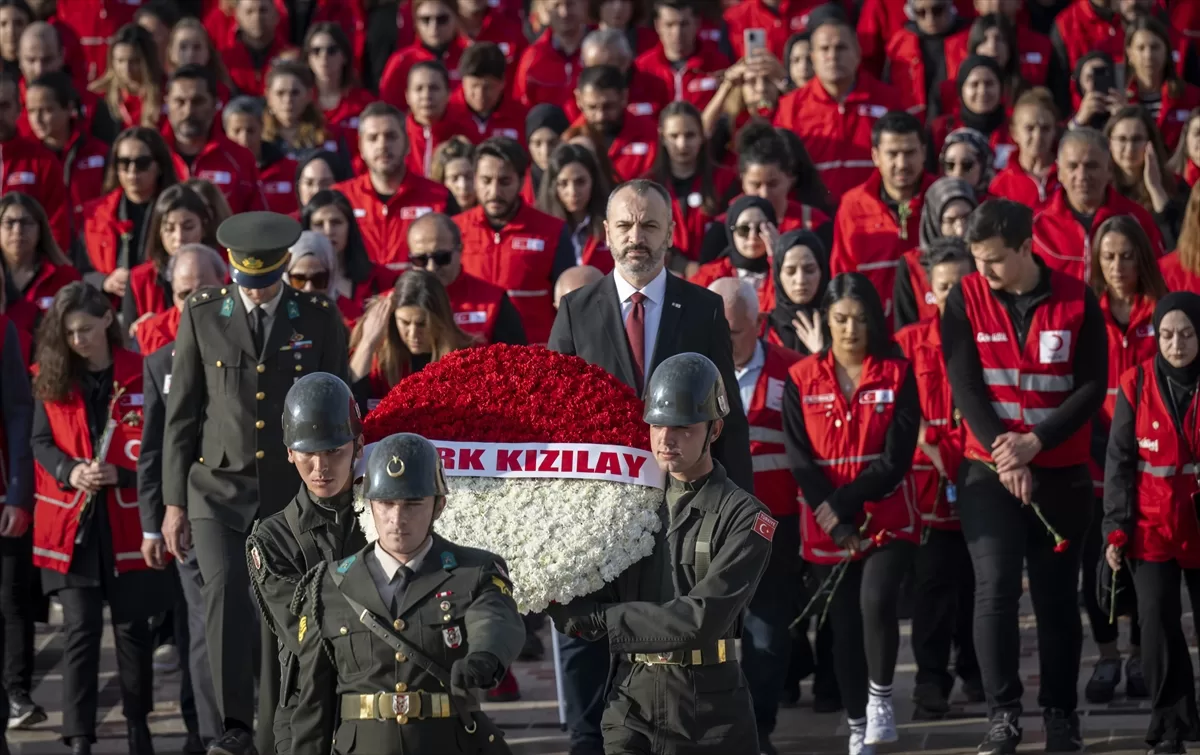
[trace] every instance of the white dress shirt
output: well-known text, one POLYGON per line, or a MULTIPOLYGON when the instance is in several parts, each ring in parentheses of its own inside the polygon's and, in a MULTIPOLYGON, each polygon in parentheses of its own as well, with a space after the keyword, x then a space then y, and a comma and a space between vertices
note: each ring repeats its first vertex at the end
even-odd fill
MULTIPOLYGON (((665 301, 665 291, 668 273, 664 267, 656 277, 642 289, 636 289, 615 270, 613 274, 621 310, 622 324, 626 321, 633 306, 630 296, 639 291, 646 297, 644 303, 644 369, 650 370, 665 301)), ((648 383, 650 375, 645 374, 643 383, 648 383)))
POLYGON ((765 363, 765 349, 761 340, 756 342, 755 350, 750 360, 742 367, 734 369, 742 402, 743 408, 748 411, 754 394, 757 383, 765 363))
POLYGON ((432 536, 427 538, 426 543, 406 563, 402 564, 390 554, 381 547, 377 540, 374 547, 375 555, 384 574, 389 581, 393 579, 397 570, 402 566, 406 566, 415 573, 420 567, 424 559, 432 549, 433 541, 432 536))
MULTIPOLYGON (((268 320, 274 317, 275 313, 282 298, 283 286, 281 285, 275 296, 269 301, 261 305, 268 320)), ((259 306, 246 295, 245 290, 239 286, 237 289, 247 314, 250 315, 255 308, 259 306)))

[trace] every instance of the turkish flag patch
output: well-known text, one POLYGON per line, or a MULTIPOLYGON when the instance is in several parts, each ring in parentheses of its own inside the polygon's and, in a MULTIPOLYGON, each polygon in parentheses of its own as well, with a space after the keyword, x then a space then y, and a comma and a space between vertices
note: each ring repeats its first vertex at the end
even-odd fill
POLYGON ((769 542, 773 541, 773 537, 778 523, 775 519, 764 513, 759 513, 756 517, 753 526, 753 530, 769 542))

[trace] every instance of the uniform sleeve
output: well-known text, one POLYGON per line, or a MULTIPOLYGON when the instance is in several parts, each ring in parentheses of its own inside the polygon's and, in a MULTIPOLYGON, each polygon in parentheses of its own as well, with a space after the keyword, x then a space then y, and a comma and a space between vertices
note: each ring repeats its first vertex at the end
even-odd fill
POLYGON ((298 615, 292 612, 294 595, 304 576, 303 568, 297 566, 259 521, 254 527, 246 542, 246 555, 253 588, 264 619, 287 651, 294 655, 300 655, 299 626, 298 615))
POLYGON ((320 587, 324 584, 327 565, 323 562, 306 574, 297 587, 292 604, 297 615, 306 617, 313 622, 303 641, 298 643, 299 684, 295 704, 291 710, 292 755, 328 755, 332 750, 332 742, 340 711, 336 692, 338 675, 332 651, 320 632, 320 616, 323 609, 320 587))
POLYGON ((785 383, 782 405, 782 414, 785 448, 792 473, 808 506, 814 509, 829 498, 834 489, 825 474, 816 463, 805 424, 798 388, 789 376, 785 383))
POLYGON ((897 331, 908 325, 918 322, 920 318, 918 304, 909 273, 907 262, 902 256, 897 263, 893 293, 894 327, 897 331))
POLYGON ((334 312, 334 316, 329 318, 330 324, 327 329, 326 341, 321 345, 321 370, 337 376, 349 384, 349 359, 346 330, 335 306, 331 304, 329 309, 334 312))
POLYGON ((475 597, 467 609, 464 619, 469 652, 489 652, 500 661, 502 668, 507 669, 516 659, 522 648, 525 638, 525 627, 511 594, 511 583, 506 576, 507 570, 501 571, 500 564, 489 564, 481 569, 475 597))
POLYGON ((208 399, 208 391, 195 328, 193 311, 190 305, 184 308, 178 329, 172 371, 172 388, 168 395, 164 422, 162 471, 163 479, 163 500, 165 505, 187 508, 187 480, 191 465, 198 455, 202 419, 208 399))
POLYGON ((1057 447, 1092 419, 1101 408, 1106 397, 1108 380, 1107 332, 1102 311, 1096 298, 1090 289, 1085 294, 1085 309, 1084 320, 1079 333, 1079 344, 1074 361, 1074 390, 1046 419, 1035 426, 1032 431, 1040 440, 1044 448, 1049 449, 1057 447))
POLYGON ((955 406, 959 408, 972 433, 985 448, 991 448, 996 436, 1008 431, 992 407, 989 393, 983 381, 982 369, 972 327, 967 317, 960 284, 950 291, 941 320, 941 334, 948 378, 955 406))
POLYGON ((503 294, 499 306, 493 331, 491 342, 515 345, 527 345, 527 338, 519 314, 512 303, 507 294, 503 294))
POLYGON ((749 426, 742 403, 733 360, 729 327, 722 308, 714 308, 709 351, 709 357, 721 374, 728 398, 729 410, 724 420, 724 429, 712 448, 713 455, 726 469, 728 478, 748 493, 753 494, 753 464, 749 447, 749 426))
POLYGON ((575 355, 574 335, 571 320, 571 303, 572 293, 562 299, 553 324, 546 348, 557 353, 575 355))
POLYGON ((4 337, 3 362, 0 366, 0 409, 3 413, 4 429, 9 453, 6 503, 28 510, 32 508, 33 466, 33 455, 30 443, 34 407, 29 378, 21 352, 19 339, 15 324, 8 322, 4 337))
POLYGON ((566 270, 576 265, 576 258, 570 233, 564 225, 556 247, 554 262, 552 267, 550 279, 552 283, 556 282, 559 276, 566 270))
POLYGON ((853 521, 867 501, 877 501, 885 497, 901 484, 910 470, 916 446, 921 416, 915 378, 910 366, 897 394, 893 417, 887 428, 883 450, 879 458, 869 463, 866 467, 852 482, 835 490, 827 501, 843 523, 853 521))
POLYGON ((685 595, 661 604, 641 601, 613 604, 604 610, 610 648, 613 653, 663 652, 691 649, 723 639, 738 621, 753 595, 770 556, 771 542, 753 529, 756 518, 767 510, 752 497, 734 493, 722 503, 735 509, 726 526, 719 528, 716 552, 706 576, 685 595))
POLYGON ((159 533, 164 515, 162 483, 162 447, 165 411, 166 407, 160 384, 154 379, 151 365, 153 360, 147 358, 143 363, 143 386, 144 394, 142 443, 137 463, 137 481, 139 509, 142 531, 146 533, 159 533))
POLYGON ((1102 534, 1106 540, 1109 533, 1116 530, 1131 531, 1136 513, 1137 497, 1137 473, 1138 453, 1135 434, 1135 410, 1122 390, 1118 395, 1110 431, 1104 468, 1104 488, 1102 534))
POLYGON ((43 401, 37 401, 34 406, 31 437, 32 454, 37 463, 57 480, 60 486, 65 490, 70 489, 69 479, 71 471, 79 461, 62 451, 56 444, 43 401))

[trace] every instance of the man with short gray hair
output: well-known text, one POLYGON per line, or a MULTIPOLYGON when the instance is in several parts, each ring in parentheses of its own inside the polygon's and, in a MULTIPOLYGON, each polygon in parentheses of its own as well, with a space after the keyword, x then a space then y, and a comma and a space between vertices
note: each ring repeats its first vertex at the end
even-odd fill
POLYGON ((1062 187, 1034 219, 1033 234, 1033 251, 1043 259, 1050 268, 1085 281, 1089 276, 1088 263, 1091 237, 1095 229, 1108 218, 1118 215, 1129 215, 1135 218, 1148 236, 1157 257, 1165 253, 1164 241, 1156 221, 1145 208, 1121 195, 1113 186, 1113 170, 1108 141, 1100 132, 1088 127, 1070 129, 1062 136, 1057 157, 1057 174, 1062 187))
POLYGON ((135 335, 140 351, 143 355, 149 355, 175 339, 182 310, 187 299, 193 292, 206 287, 220 286, 227 277, 228 271, 223 259, 217 251, 203 244, 196 243, 183 245, 169 258, 164 277, 172 289, 173 306, 161 313, 153 314, 136 324, 135 335))

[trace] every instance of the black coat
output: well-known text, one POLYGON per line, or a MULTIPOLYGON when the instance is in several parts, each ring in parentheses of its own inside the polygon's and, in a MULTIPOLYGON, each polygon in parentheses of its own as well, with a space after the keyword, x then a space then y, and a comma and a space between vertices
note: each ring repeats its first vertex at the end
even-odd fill
POLYGON ((143 532, 150 533, 160 532, 164 514, 162 483, 162 450, 167 396, 169 392, 174 345, 174 341, 145 357, 143 364, 143 432, 137 467, 138 502, 143 532))

